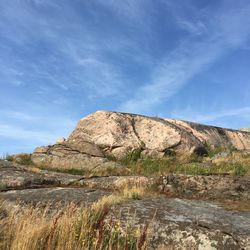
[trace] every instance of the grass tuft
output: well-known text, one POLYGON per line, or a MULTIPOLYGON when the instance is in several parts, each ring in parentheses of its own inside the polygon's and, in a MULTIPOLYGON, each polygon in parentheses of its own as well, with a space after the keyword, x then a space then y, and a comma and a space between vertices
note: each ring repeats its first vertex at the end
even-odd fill
MULTIPOLYGON (((84 207, 78 207, 74 204, 70 204, 66 207, 60 209, 55 213, 51 213, 49 206, 43 207, 39 206, 16 210, 13 209, 8 212, 8 216, 0 217, 0 249, 10 250, 11 249, 53 249, 58 250, 65 249, 69 250, 86 249, 94 250, 99 249, 144 249, 146 244, 147 228, 141 228, 129 225, 121 225, 120 219, 109 218, 108 214, 110 205, 121 201, 124 198, 117 196, 110 197, 105 197, 88 208, 84 207)), ((1 214, 1 203, 0 205, 0 216, 1 214)))

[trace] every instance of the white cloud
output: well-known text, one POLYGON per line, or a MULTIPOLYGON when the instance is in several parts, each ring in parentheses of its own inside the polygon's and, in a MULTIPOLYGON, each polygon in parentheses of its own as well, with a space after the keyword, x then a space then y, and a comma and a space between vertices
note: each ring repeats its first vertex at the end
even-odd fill
POLYGON ((63 10, 58 10, 58 5, 51 4, 47 1, 34 0, 18 1, 16 0, 9 4, 0 3, 0 27, 2 35, 17 46, 20 46, 22 53, 31 57, 20 57, 16 54, 13 60, 8 61, 4 56, 5 48, 0 56, 2 62, 0 65, 0 72, 4 84, 12 84, 18 86, 40 80, 45 85, 51 85, 58 88, 63 91, 78 89, 84 95, 99 97, 104 97, 114 95, 119 93, 126 80, 119 66, 116 67, 108 55, 123 51, 129 51, 129 47, 134 45, 127 39, 122 40, 114 35, 106 38, 101 36, 86 23, 84 21, 80 13, 69 4, 62 2, 63 10), (42 57, 38 56, 40 52, 35 50, 34 46, 38 40, 47 50, 42 57), (48 4, 51 15, 38 10, 48 4), (91 57, 91 61, 83 61, 91 57))
POLYGON ((206 25, 201 21, 193 22, 188 21, 190 20, 180 19, 178 21, 178 25, 183 29, 189 32, 193 35, 201 35, 208 32, 206 25))
MULTIPOLYGON (((224 55, 232 50, 244 45, 248 41, 250 33, 250 17, 248 14, 250 11, 250 5, 246 4, 244 8, 241 6, 236 8, 235 4, 222 5, 224 6, 218 12, 212 13, 206 17, 206 23, 203 19, 202 27, 205 26, 209 33, 201 39, 197 40, 193 38, 186 39, 176 50, 166 56, 153 71, 151 81, 136 90, 136 94, 118 107, 118 110, 121 110, 129 112, 144 113, 150 112, 157 105, 171 97, 183 87, 194 76, 199 73, 205 68, 209 66, 224 55)), ((190 29, 197 29, 197 24, 192 25, 189 23, 190 29)))
POLYGON ((176 110, 172 112, 172 117, 176 118, 177 119, 181 119, 185 120, 194 121, 202 123, 213 122, 218 119, 222 118, 231 117, 235 117, 235 116, 247 118, 249 121, 250 119, 250 106, 246 106, 246 107, 237 108, 218 111, 211 113, 201 114, 196 112, 191 108, 189 107, 184 110, 180 111, 176 110))
POLYGON ((57 134, 51 132, 51 133, 43 131, 26 129, 19 127, 14 126, 6 124, 0 124, 0 137, 1 137, 18 140, 23 140, 23 143, 25 140, 25 144, 29 143, 30 142, 34 143, 35 142, 43 144, 54 143, 58 135, 55 135, 57 134))
POLYGON ((37 120, 37 117, 33 115, 18 111, 7 110, 4 110, 0 111, 0 113, 1 117, 5 116, 9 118, 13 118, 13 119, 25 121, 32 121, 37 120))

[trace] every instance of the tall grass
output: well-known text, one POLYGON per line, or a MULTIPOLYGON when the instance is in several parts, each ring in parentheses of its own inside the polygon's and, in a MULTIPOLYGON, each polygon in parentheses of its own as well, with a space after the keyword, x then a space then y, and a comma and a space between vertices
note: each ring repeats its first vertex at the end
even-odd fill
MULTIPOLYGON (((8 216, 4 216, 0 217, 0 250, 22 250, 33 249, 56 250, 101 249, 144 249, 146 245, 147 227, 140 228, 129 225, 122 225, 121 221, 108 217, 110 204, 121 202, 124 198, 121 196, 109 196, 102 199, 88 208, 78 207, 74 204, 69 204, 66 208, 60 209, 55 213, 51 213, 49 205, 45 207, 38 206, 34 207, 28 207, 24 209, 12 209, 8 212, 8 216)), ((0 216, 3 212, 3 207, 0 205, 0 216)))

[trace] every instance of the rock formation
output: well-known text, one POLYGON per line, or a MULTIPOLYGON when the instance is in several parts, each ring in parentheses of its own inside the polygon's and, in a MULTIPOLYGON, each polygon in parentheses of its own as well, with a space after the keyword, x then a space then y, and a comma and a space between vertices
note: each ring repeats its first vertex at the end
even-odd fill
POLYGON ((241 128, 240 131, 250 132, 250 128, 241 128))
POLYGON ((101 111, 98 111, 80 120, 75 129, 67 140, 60 140, 60 143, 50 146, 36 148, 32 155, 32 159, 35 164, 57 168, 76 168, 90 170, 98 168, 109 168, 118 167, 117 163, 108 160, 107 155, 117 159, 122 159, 131 152, 137 150, 141 157, 163 157, 169 154, 182 154, 189 155, 196 152, 199 156, 207 154, 208 148, 214 148, 219 147, 228 150, 236 149, 239 150, 250 150, 250 133, 248 132, 222 128, 173 119, 165 119, 125 113, 101 111))
MULTIPOLYGON (((31 168, 10 162, 0 160, 0 208, 5 211, 0 216, 0 220, 8 216, 9 212, 15 209, 15 214, 18 209, 25 209, 29 205, 45 207, 49 204, 50 213, 56 215, 58 211, 64 211, 64 207, 70 204, 85 207, 113 194, 118 195, 125 186, 135 186, 143 188, 148 191, 146 197, 128 199, 110 205, 106 215, 105 221, 115 221, 119 220, 125 231, 129 222, 135 233, 137 227, 149 226, 147 237, 148 249, 249 249, 250 245, 250 177, 240 177, 234 178, 219 176, 201 176, 169 175, 160 177, 126 176, 95 177, 91 178, 42 170, 35 172, 31 168)), ((0 235, 5 230, 0 230, 0 235)), ((7 221, 3 220, 1 225, 7 221)))

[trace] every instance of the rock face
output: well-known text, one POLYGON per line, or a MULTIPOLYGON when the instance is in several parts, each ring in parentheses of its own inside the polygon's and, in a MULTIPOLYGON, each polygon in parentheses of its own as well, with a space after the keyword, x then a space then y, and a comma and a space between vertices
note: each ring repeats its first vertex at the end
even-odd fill
POLYGON ((241 129, 239 130, 241 131, 250 132, 250 128, 243 128, 241 129))
POLYGON ((250 221, 250 212, 244 212, 228 211, 214 204, 202 201, 165 198, 146 199, 128 202, 115 206, 111 208, 114 217, 120 216, 121 220, 125 224, 132 220, 135 225, 147 224, 148 222, 152 233, 148 240, 149 244, 148 249, 226 249, 249 249, 250 245, 250 229, 249 225, 250 221))
POLYGON ((189 155, 194 152, 201 155, 207 153, 207 144, 210 147, 221 147, 227 149, 250 150, 250 133, 246 132, 198 124, 179 120, 169 119, 164 119, 124 113, 102 111, 98 111, 80 120, 76 128, 72 133, 67 140, 62 140, 58 143, 52 146, 37 148, 32 156, 32 160, 39 165, 48 165, 55 168, 77 168, 91 170, 100 167, 114 167, 115 163, 109 162, 105 156, 110 155, 118 159, 125 157, 129 153, 138 150, 142 157, 163 157, 171 152, 189 155))

